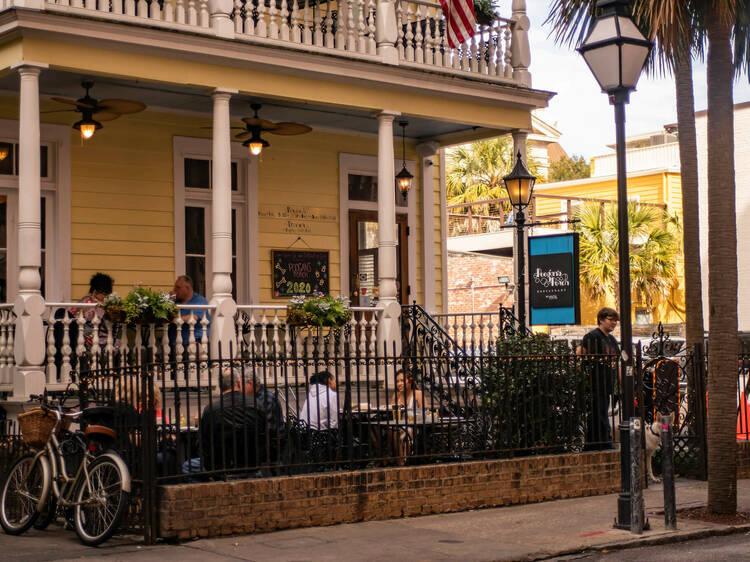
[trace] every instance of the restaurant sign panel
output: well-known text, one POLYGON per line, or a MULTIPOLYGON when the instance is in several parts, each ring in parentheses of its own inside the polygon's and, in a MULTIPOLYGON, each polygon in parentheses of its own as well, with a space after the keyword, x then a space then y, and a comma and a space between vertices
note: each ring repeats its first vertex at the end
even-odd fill
POLYGON ((528 242, 529 268, 529 290, 530 324, 535 325, 563 325, 580 323, 579 253, 577 233, 564 233, 554 235, 529 237, 528 242))
POLYGON ((329 251, 301 250, 272 250, 273 288, 273 298, 284 298, 301 295, 310 296, 319 293, 327 295, 330 289, 329 278, 329 251))

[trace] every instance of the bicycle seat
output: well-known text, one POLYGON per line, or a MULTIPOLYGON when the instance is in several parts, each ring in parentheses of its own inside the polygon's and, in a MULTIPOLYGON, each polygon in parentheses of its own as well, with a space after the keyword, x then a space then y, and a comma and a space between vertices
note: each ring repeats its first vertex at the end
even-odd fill
POLYGON ((114 408, 107 406, 91 406, 83 409, 82 419, 86 424, 112 426, 114 423, 114 408))

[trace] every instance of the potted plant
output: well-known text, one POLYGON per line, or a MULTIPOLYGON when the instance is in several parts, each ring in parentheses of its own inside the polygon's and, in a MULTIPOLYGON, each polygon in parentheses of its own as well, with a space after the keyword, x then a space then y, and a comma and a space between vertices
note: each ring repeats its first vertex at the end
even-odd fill
POLYGON ((496 10, 499 6, 497 0, 474 0, 474 6, 475 18, 477 22, 482 25, 491 25, 497 17, 496 10))
POLYGON ((309 297, 302 296, 292 297, 287 309, 287 322, 291 325, 303 326, 330 327, 338 328, 346 324, 352 317, 348 299, 339 296, 333 297, 329 295, 316 294, 309 297))
POLYGON ((176 305, 168 293, 160 291, 155 291, 149 288, 137 286, 122 300, 115 292, 107 297, 102 304, 104 308, 106 317, 114 323, 143 324, 160 324, 169 322, 177 316, 178 310, 176 305))

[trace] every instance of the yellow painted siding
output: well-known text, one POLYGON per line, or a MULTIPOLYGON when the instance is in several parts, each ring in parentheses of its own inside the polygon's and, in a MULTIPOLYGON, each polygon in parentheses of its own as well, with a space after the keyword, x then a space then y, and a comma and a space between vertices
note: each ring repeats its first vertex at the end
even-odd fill
MULTIPOLYGON (((87 292, 89 278, 95 271, 105 271, 115 278, 117 292, 127 292, 136 282, 162 289, 171 288, 175 275, 174 240, 175 236, 173 140, 175 136, 207 137, 208 131, 203 128, 211 119, 147 111, 104 123, 104 128, 82 146, 78 132, 71 130, 71 295, 75 300, 87 292)), ((312 222, 308 233, 301 236, 311 247, 330 251, 331 292, 340 293, 341 262, 339 232, 339 154, 343 152, 377 156, 377 140, 375 136, 314 131, 307 136, 270 136, 271 146, 263 152, 258 168, 258 208, 292 205, 318 209, 336 220, 312 222)), ((259 245, 259 301, 271 303, 270 251, 275 248, 286 248, 296 240, 298 234, 284 232, 286 219, 259 218, 259 238, 248 242, 259 245)), ((413 183, 419 203, 415 206, 417 255, 409 258, 416 260, 417 278, 414 282, 418 302, 423 302, 422 226, 419 172, 413 183)), ((436 168, 435 200, 436 274, 440 282, 440 237, 439 172, 436 168)), ((0 97, 0 117, 12 119, 17 115, 18 98, 0 97)), ((44 114, 44 121, 70 124, 75 118, 75 113, 44 114)), ((407 159, 416 160, 415 149, 407 144, 407 159)), ((59 104, 43 102, 42 109, 59 109, 59 104)))

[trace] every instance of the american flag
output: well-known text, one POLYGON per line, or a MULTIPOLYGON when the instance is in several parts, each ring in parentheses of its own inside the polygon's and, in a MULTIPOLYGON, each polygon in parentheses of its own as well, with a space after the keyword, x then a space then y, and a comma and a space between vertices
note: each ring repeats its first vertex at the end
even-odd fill
POLYGON ((471 38, 475 33, 476 20, 474 10, 473 0, 439 0, 444 12, 446 15, 448 44, 450 48, 454 48, 471 38))

